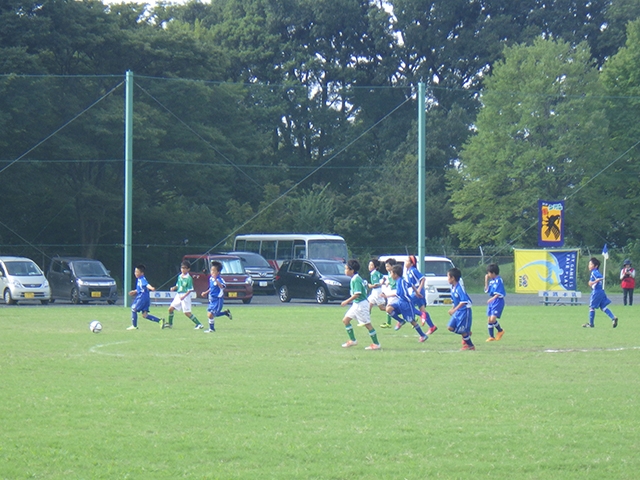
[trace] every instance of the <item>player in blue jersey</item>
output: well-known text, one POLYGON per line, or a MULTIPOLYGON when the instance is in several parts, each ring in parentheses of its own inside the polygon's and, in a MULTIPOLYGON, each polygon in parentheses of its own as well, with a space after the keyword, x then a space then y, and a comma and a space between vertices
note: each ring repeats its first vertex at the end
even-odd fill
POLYGON ((505 333, 498 321, 501 317, 505 304, 505 299, 506 293, 503 281, 499 274, 499 266, 496 264, 491 264, 487 266, 487 273, 485 277, 485 293, 488 293, 490 297, 487 302, 488 329, 489 337, 486 342, 499 341, 505 333), (497 329, 497 335, 495 332, 497 329))
POLYGON ((387 313, 398 322, 395 327, 395 330, 399 330, 405 323, 410 323, 419 335, 419 341, 423 342, 428 339, 428 335, 423 332, 420 326, 414 319, 414 310, 409 292, 409 286, 406 281, 402 276, 403 272, 403 268, 401 264, 396 264, 391 269, 391 274, 392 278, 396 283, 396 292, 390 295, 395 295, 395 301, 389 303, 387 307, 387 313))
POLYGON ((599 272, 600 262, 597 258, 594 257, 590 259, 588 267, 590 271, 590 279, 588 284, 592 289, 589 306, 589 323, 582 324, 584 328, 594 328, 595 310, 599 308, 612 319, 612 327, 616 328, 618 324, 618 317, 615 316, 607 306, 612 302, 607 296, 604 290, 603 283, 603 275, 599 272))
POLYGON ((448 312, 451 317, 448 326, 449 331, 458 334, 462 336, 463 345, 462 350, 476 350, 471 338, 472 318, 471 301, 465 290, 460 282, 461 276, 461 271, 456 268, 452 268, 447 272, 448 281, 451 286, 451 296, 454 306, 448 312))
MULTIPOLYGON (((206 333, 210 333, 215 332, 215 317, 227 316, 231 321, 232 317, 231 313, 228 309, 223 311, 222 310, 224 303, 224 289, 226 288, 226 284, 220 274, 223 267, 220 261, 211 261, 209 284, 209 289, 201 294, 204 297, 209 296, 209 305, 207 311, 209 322, 209 329, 204 331, 206 333)), ((200 329, 204 327, 200 324, 196 325, 195 329, 200 329)))
POLYGON ((417 268, 417 258, 413 255, 409 255, 405 263, 405 278, 412 289, 411 300, 416 314, 420 316, 422 326, 426 324, 429 325, 429 330, 427 331, 427 335, 431 335, 437 330, 437 326, 434 325, 429 314, 426 310, 426 301, 425 288, 426 278, 417 268))
POLYGON ((149 284, 145 276, 145 266, 141 264, 135 267, 134 274, 137 279, 136 285, 136 289, 129 292, 129 296, 135 296, 131 306, 132 318, 132 325, 126 329, 129 330, 137 330, 138 328, 137 321, 138 313, 141 313, 143 317, 149 320, 160 324, 163 329, 164 327, 164 319, 159 318, 149 314, 150 300, 149 291, 155 291, 155 288, 149 284))

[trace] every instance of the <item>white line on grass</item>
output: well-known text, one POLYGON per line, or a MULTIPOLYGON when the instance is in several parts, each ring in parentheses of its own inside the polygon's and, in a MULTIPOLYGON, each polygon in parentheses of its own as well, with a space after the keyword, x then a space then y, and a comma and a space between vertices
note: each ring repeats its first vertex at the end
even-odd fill
POLYGON ((639 350, 640 346, 636 346, 632 347, 627 347, 605 348, 579 349, 551 349, 543 350, 543 353, 572 353, 576 352, 580 353, 585 352, 595 352, 599 351, 608 352, 612 352, 628 350, 639 350))

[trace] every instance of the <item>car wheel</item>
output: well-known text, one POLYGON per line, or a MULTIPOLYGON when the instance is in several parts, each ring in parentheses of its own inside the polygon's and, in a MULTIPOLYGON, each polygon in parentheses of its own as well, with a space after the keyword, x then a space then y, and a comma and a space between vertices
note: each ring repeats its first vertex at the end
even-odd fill
POLYGON ((110 305, 114 305, 116 302, 113 300, 109 300, 106 302, 110 305))
POLYGON ((71 303, 76 305, 80 303, 79 294, 78 290, 75 288, 73 288, 71 292, 70 299, 71 303))
POLYGON ((55 299, 53 298, 52 297, 49 301, 51 304, 55 303, 55 299))
POLYGON ((251 301, 253 297, 250 298, 241 300, 243 301, 241 302, 244 304, 249 304, 251 301))
POLYGON ((282 285, 279 290, 278 292, 279 298, 281 302, 289 302, 291 301, 291 297, 289 293, 288 289, 286 285, 282 285))
POLYGON ((317 288, 316 293, 316 299, 317 303, 322 304, 324 304, 328 302, 328 298, 326 289, 322 286, 321 286, 317 288))
POLYGON ((41 304, 44 305, 45 305, 49 304, 50 300, 41 300, 41 304))
POLYGON ((7 305, 12 305, 16 303, 12 298, 11 293, 9 289, 6 289, 3 296, 4 300, 7 305))

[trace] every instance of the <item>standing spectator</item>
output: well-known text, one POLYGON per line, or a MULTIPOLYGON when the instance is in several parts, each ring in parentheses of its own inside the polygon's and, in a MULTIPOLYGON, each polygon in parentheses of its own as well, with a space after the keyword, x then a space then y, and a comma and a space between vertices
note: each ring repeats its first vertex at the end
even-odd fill
POLYGON ((635 286, 635 269, 633 268, 629 259, 625 259, 623 263, 623 267, 620 274, 621 286, 623 290, 623 298, 624 304, 626 307, 628 299, 628 303, 630 307, 633 303, 633 294, 635 286))

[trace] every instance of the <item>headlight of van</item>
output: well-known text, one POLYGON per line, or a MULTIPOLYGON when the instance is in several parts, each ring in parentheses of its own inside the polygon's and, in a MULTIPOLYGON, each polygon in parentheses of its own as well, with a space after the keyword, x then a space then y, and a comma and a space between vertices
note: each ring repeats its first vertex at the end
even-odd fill
POLYGON ((437 293, 437 290, 435 286, 431 285, 429 285, 427 291, 430 293, 437 293))
POLYGON ((335 286, 339 286, 341 285, 340 282, 333 280, 329 279, 325 279, 327 280, 324 280, 327 285, 335 286))

